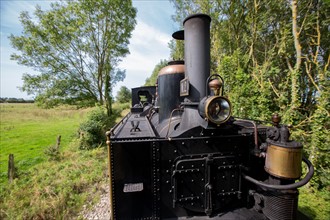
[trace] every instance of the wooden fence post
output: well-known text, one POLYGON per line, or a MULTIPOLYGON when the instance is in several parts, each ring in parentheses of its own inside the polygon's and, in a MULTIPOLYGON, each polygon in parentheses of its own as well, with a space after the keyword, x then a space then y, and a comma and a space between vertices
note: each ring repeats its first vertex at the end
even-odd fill
POLYGON ((14 160, 14 156, 13 154, 9 154, 8 169, 8 177, 9 183, 13 183, 12 182, 15 177, 15 171, 14 160))
POLYGON ((56 149, 59 150, 61 140, 61 136, 60 134, 57 138, 56 149))

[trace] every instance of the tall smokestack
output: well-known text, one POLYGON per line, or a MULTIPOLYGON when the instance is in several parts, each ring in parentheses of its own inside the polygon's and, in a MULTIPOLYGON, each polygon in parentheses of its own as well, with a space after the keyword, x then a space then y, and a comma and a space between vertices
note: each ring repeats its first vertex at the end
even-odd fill
POLYGON ((210 25, 211 19, 208 15, 204 14, 195 14, 186 18, 183 23, 184 27, 184 41, 185 73, 189 81, 190 85, 188 99, 192 102, 199 102, 202 98, 206 96, 205 92, 206 88, 205 87, 206 81, 210 74, 210 25))
POLYGON ((198 111, 199 102, 206 96, 206 83, 207 79, 210 75, 210 26, 211 18, 205 14, 195 14, 187 17, 183 23, 184 27, 184 31, 179 31, 173 34, 173 38, 180 40, 184 39, 185 74, 185 79, 181 81, 180 90, 180 95, 185 97, 183 104, 184 108, 180 125, 178 129, 173 132, 172 136, 181 135, 192 128, 200 126, 204 128, 208 126, 208 122, 201 117, 198 111))

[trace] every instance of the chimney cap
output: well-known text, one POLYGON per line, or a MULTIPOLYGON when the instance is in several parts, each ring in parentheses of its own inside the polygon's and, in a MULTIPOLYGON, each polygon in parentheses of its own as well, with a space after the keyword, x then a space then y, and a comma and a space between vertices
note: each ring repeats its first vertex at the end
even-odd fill
POLYGON ((184 30, 180 30, 175 32, 172 34, 172 36, 173 38, 177 40, 184 40, 184 30))
POLYGON ((208 19, 209 19, 210 23, 211 21, 211 17, 209 15, 201 13, 199 13, 190 15, 188 17, 187 16, 183 22, 183 24, 188 20, 192 18, 199 17, 204 17, 208 19))

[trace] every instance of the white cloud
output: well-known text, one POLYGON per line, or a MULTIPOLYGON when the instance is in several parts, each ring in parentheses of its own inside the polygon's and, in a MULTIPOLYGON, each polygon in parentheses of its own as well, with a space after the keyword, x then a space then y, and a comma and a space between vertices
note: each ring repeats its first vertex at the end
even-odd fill
POLYGON ((157 28, 151 26, 138 19, 136 28, 133 32, 129 47, 131 53, 126 57, 125 57, 119 67, 126 70, 126 78, 124 82, 120 83, 114 88, 113 93, 115 96, 121 85, 130 88, 141 86, 145 83, 146 78, 150 76, 155 66, 163 59, 168 59, 169 57, 170 51, 168 47, 168 44, 171 39, 171 33, 165 33, 161 30, 157 28))
POLYGON ((136 29, 132 32, 132 38, 129 45, 130 53, 128 57, 124 59, 122 66, 123 66, 127 69, 133 70, 135 69, 144 70, 152 68, 153 69, 160 59, 164 59, 168 58, 169 54, 168 43, 171 39, 171 35, 166 33, 161 32, 161 30, 156 29, 152 27, 141 21, 138 21, 136 29))
POLYGON ((11 28, 12 31, 14 29, 10 27, 15 27, 16 30, 21 30, 20 25, 19 17, 22 11, 28 11, 30 16, 33 17, 33 14, 36 8, 36 5, 38 5, 44 10, 46 10, 50 8, 50 3, 55 1, 1 1, 1 27, 4 28, 11 28))

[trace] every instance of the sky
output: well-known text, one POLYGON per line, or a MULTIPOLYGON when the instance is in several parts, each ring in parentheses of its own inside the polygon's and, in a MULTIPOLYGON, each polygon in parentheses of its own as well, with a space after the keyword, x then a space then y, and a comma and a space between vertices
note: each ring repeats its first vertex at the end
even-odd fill
MULTIPOLYGON (((124 81, 117 84, 113 91, 113 95, 116 96, 117 92, 121 86, 125 86, 130 89, 136 87, 142 86, 145 82, 146 78, 150 76, 155 66, 160 60, 169 58, 170 52, 168 46, 172 33, 178 30, 178 25, 170 18, 174 13, 173 5, 167 0, 133 0, 133 6, 137 8, 137 24, 130 40, 129 50, 130 54, 123 58, 118 68, 126 70, 126 77, 124 81)), ((8 38, 9 34, 20 35, 23 29, 19 21, 19 14, 23 11, 27 11, 32 15, 37 4, 44 10, 50 9, 51 0, 40 0, 36 1, 30 0, 0 0, 1 18, 1 29, 0 82, 0 97, 9 97, 29 99, 35 98, 34 96, 20 91, 19 87, 23 86, 22 75, 25 73, 39 74, 30 68, 19 65, 14 61, 10 60, 10 55, 19 52, 12 48, 8 38)))

